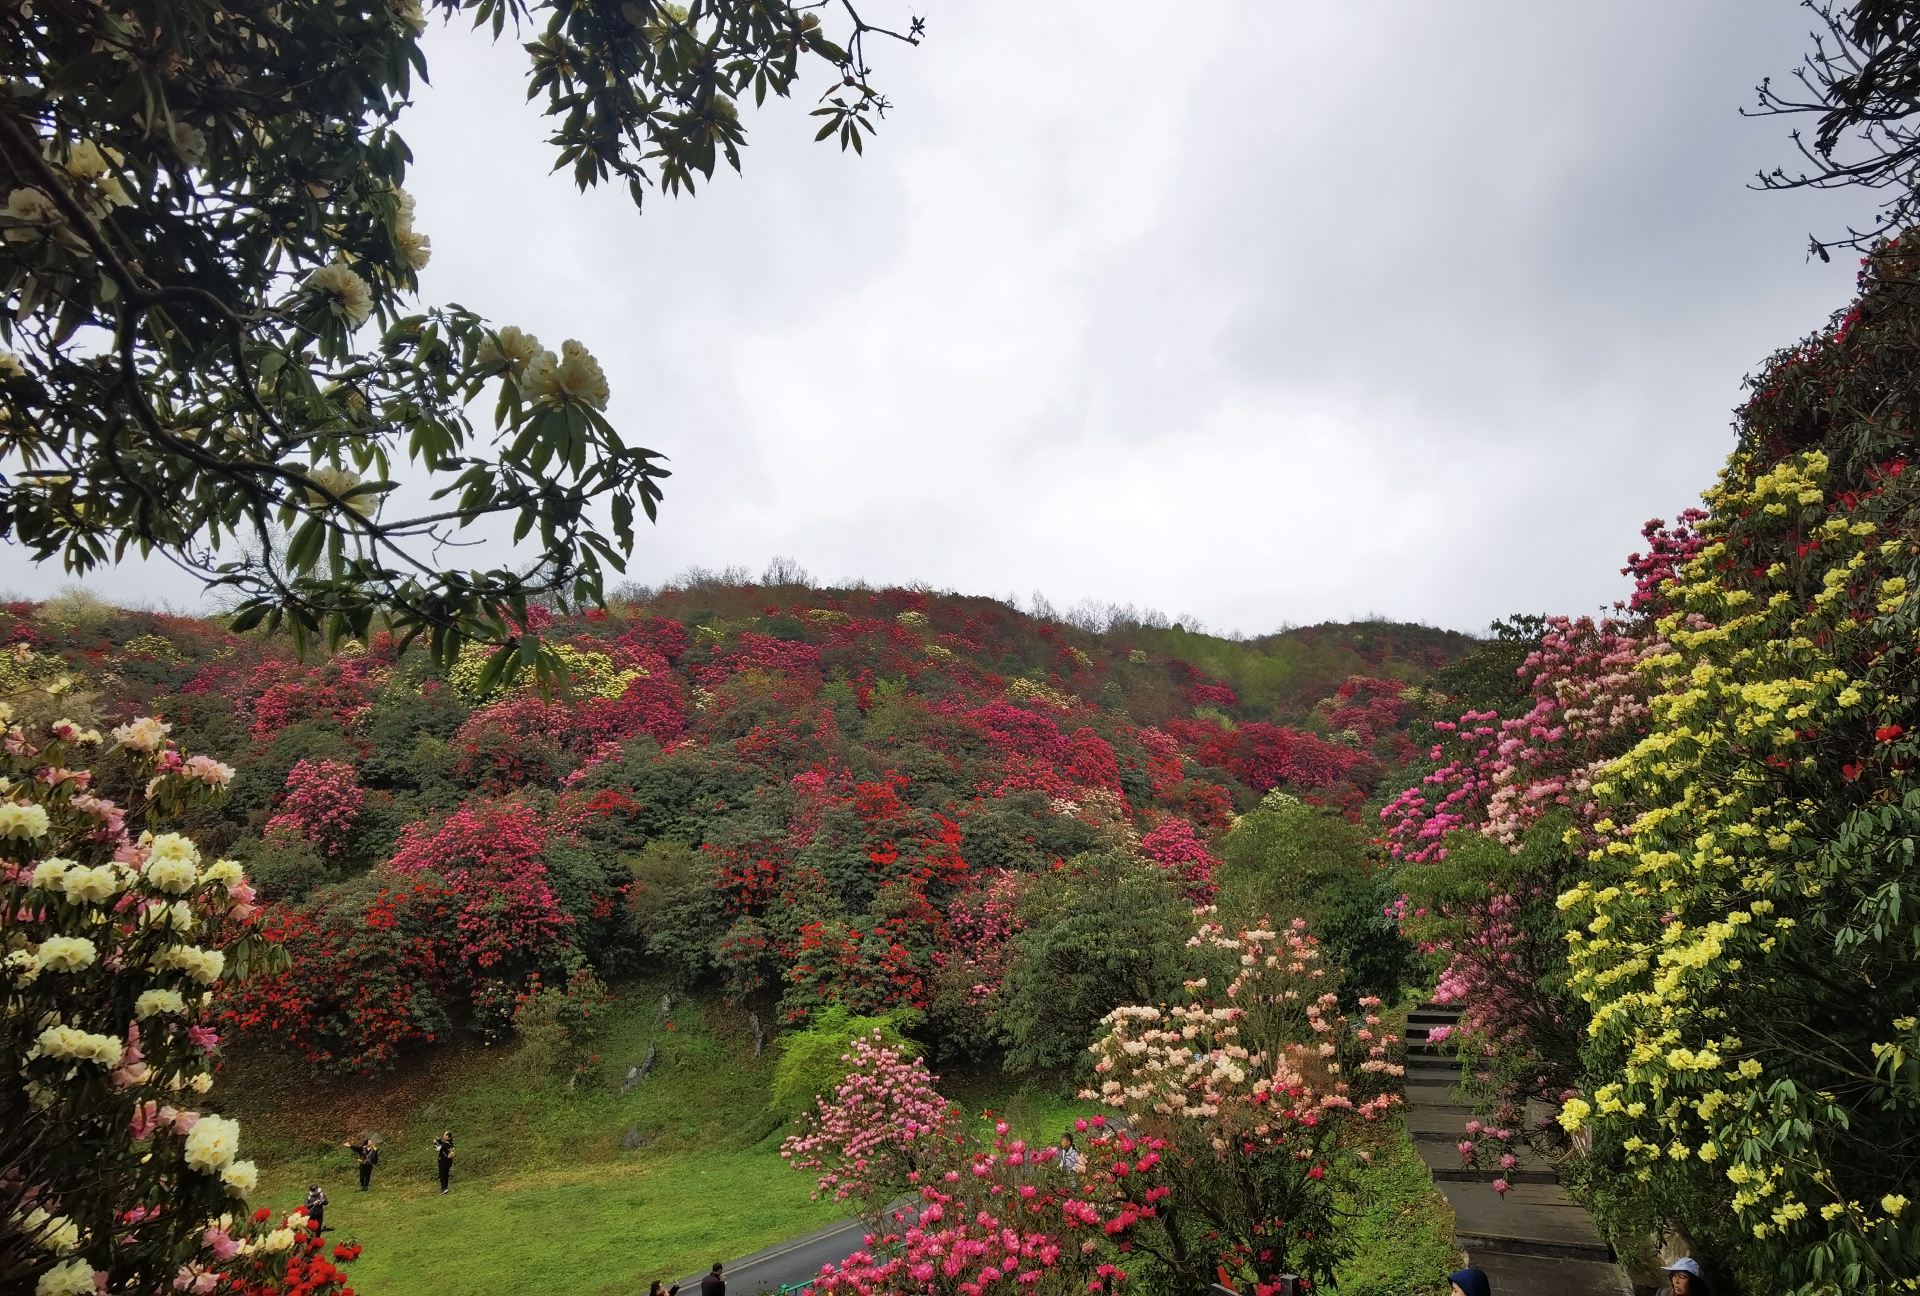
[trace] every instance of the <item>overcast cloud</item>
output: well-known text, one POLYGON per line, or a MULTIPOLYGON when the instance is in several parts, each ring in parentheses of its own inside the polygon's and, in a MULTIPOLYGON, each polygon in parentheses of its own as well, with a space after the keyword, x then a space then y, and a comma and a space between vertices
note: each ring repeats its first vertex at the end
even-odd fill
MULTIPOLYGON (((409 184, 436 252, 422 288, 558 342, 576 336, 604 360, 622 432, 672 457, 667 503, 635 559, 638 580, 791 555, 817 577, 1137 604, 1244 631, 1373 613, 1473 630, 1512 610, 1588 611, 1615 598, 1641 522, 1692 504, 1725 458, 1742 377, 1845 300, 1852 268, 1804 263, 1806 233, 1833 230, 1864 209, 1857 197, 1754 194, 1749 177, 1789 156, 1783 123, 1740 118, 1760 76, 1787 74, 1805 45, 1806 13, 1790 0, 1697 0, 1579 6, 1530 3, 961 3, 927 0, 928 43, 873 51, 896 109, 863 159, 811 141, 802 103, 750 115, 746 173, 635 215, 620 191, 579 196, 550 166, 541 118, 524 100, 521 55, 461 30, 435 30, 427 44, 434 80, 402 125, 418 159, 409 184)), ((92 582, 109 597, 193 604, 180 579, 126 568, 92 582)), ((62 580, 0 551, 3 583, 40 594, 62 580)), ((511 561, 499 544, 461 563, 511 561)))

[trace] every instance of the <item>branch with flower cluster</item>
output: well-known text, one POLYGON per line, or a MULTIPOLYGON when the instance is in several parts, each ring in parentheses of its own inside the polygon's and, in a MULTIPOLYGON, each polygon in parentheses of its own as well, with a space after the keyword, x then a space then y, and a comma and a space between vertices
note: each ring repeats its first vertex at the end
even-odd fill
POLYGON ((1092 1045, 1100 1084, 1082 1094, 1124 1112, 1130 1127, 1162 1138, 1169 1197, 1137 1243, 1189 1286, 1204 1286, 1219 1265, 1261 1288, 1285 1271, 1324 1281, 1347 1254, 1335 1195, 1371 1154, 1360 1131, 1398 1105, 1397 1080, 1405 1070, 1394 1058, 1395 1036, 1383 1029, 1376 998, 1362 998, 1363 1021, 1356 1023, 1340 1014, 1317 943, 1297 918, 1282 932, 1261 928, 1230 934, 1201 909, 1202 922, 1189 944, 1231 969, 1218 999, 1211 996, 1208 976, 1186 982, 1190 1002, 1166 1007, 1124 1005, 1102 1020, 1107 1032, 1092 1045))
MULTIPOLYGON (((415 73, 426 74, 418 0, 190 0, 162 22, 90 7, 13 8, 0 15, 0 41, 12 79, 0 120, 0 369, 0 534, 79 573, 135 553, 160 556, 236 598, 237 626, 287 627, 299 643, 367 640, 376 619, 450 663, 467 641, 497 645, 489 676, 529 667, 550 684, 556 668, 526 623, 528 600, 595 603, 634 547, 636 512, 654 517, 666 473, 656 452, 628 445, 605 417, 610 384, 594 356, 572 339, 554 353, 517 328, 492 328, 461 306, 419 310, 411 302, 433 251, 403 184, 409 151, 395 130, 415 73), (538 535, 530 563, 479 570, 446 563, 475 522, 511 518, 514 542, 538 535), (430 483, 432 504, 410 513, 389 508, 404 463, 430 483), (493 395, 493 429, 478 429, 466 411, 484 392, 493 395)), ((825 128, 856 148, 886 104, 868 80, 868 35, 919 42, 920 27, 889 33, 844 4, 841 43, 830 36, 819 5, 727 0, 687 8, 646 0, 613 9, 507 0, 442 0, 445 15, 468 11, 495 32, 550 9, 547 31, 530 46, 532 92, 546 91, 560 157, 582 186, 619 175, 637 202, 655 175, 671 193, 739 158, 738 97, 788 94, 810 64, 830 71, 825 128)))
POLYGON ((337 1290, 337 1271, 296 1246, 298 1231, 231 1222, 257 1184, 254 1165, 240 1158, 238 1122, 194 1109, 211 1088, 219 1035, 206 1023, 215 986, 273 958, 252 930, 253 892, 236 862, 204 860, 193 842, 174 832, 130 832, 130 816, 158 827, 168 818, 218 797, 234 771, 204 757, 182 758, 162 721, 147 716, 114 729, 109 740, 64 719, 38 730, 11 723, 0 742, 0 1106, 10 1114, 0 1133, 0 1284, 57 1296, 107 1289, 212 1291, 223 1279, 245 1291, 337 1290), (101 776, 137 790, 126 807, 98 794, 101 776))

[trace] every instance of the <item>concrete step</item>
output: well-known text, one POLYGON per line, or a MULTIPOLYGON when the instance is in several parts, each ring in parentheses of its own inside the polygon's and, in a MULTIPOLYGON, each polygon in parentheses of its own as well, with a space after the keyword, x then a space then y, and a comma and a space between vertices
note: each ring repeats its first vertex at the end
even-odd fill
POLYGON ((1461 1140, 1465 1121, 1474 1118, 1475 1109, 1465 1105, 1449 1103, 1417 1103, 1408 1102, 1404 1112, 1406 1127, 1417 1142, 1430 1135, 1455 1143, 1461 1140))
POLYGON ((1632 1296, 1633 1289, 1627 1277, 1618 1265, 1610 1262, 1507 1254, 1498 1252, 1468 1250, 1469 1262, 1487 1273, 1492 1291, 1503 1294, 1531 1293, 1540 1296, 1632 1296))
POLYGON ((1598 1232, 1590 1216, 1557 1184, 1521 1183, 1501 1195, 1478 1183, 1440 1180, 1435 1183, 1455 1210, 1457 1243, 1471 1254, 1478 1250, 1505 1254, 1606 1262, 1612 1261, 1612 1251, 1598 1232))
POLYGON ((1415 1142, 1416 1147, 1435 1179, 1451 1179, 1467 1182, 1489 1183, 1496 1178, 1505 1177, 1509 1183, 1557 1183, 1557 1176, 1552 1165, 1535 1155, 1525 1144, 1515 1140, 1511 1150, 1517 1160, 1512 1170, 1503 1171, 1491 1163, 1498 1160, 1497 1143, 1488 1141, 1482 1149, 1483 1160, 1490 1164, 1477 1168, 1464 1167, 1457 1145, 1461 1137, 1446 1143, 1436 1136, 1415 1142))

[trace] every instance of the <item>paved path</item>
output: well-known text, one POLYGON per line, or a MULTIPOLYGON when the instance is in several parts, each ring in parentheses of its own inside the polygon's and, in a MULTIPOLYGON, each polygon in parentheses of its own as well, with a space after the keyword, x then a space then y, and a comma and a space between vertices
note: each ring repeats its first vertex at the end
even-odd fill
MULTIPOLYGON (((783 1286, 799 1286, 817 1277, 823 1265, 837 1264, 862 1246, 866 1225, 856 1218, 838 1221, 775 1244, 747 1256, 724 1262, 724 1272, 729 1296, 755 1296, 764 1291, 778 1292, 783 1286)), ((677 1280, 684 1296, 696 1296, 704 1272, 677 1280)), ((888 1211, 906 1211, 905 1222, 913 1221, 915 1198, 901 1198, 890 1205, 888 1211)))
MULTIPOLYGON (((861 1220, 848 1218, 765 1248, 748 1256, 725 1262, 724 1273, 730 1296, 754 1296, 763 1291, 777 1291, 784 1285, 798 1285, 817 1276, 823 1264, 837 1264, 860 1246, 866 1230, 861 1220)), ((697 1296, 702 1273, 679 1279, 683 1296, 697 1296)))
POLYGON ((1502 1171, 1464 1168, 1457 1148, 1473 1110, 1456 1102, 1453 1089, 1459 1077, 1458 1061, 1427 1040, 1430 1029, 1457 1021, 1457 1012, 1426 1005, 1410 1014, 1407 1028, 1406 1121, 1411 1136, 1456 1215, 1456 1243, 1472 1263, 1488 1273, 1495 1296, 1553 1292, 1557 1296, 1631 1296, 1632 1288, 1589 1216, 1560 1186, 1553 1168, 1522 1147, 1515 1149, 1520 1162, 1503 1175, 1512 1186, 1503 1197, 1488 1186, 1502 1171))

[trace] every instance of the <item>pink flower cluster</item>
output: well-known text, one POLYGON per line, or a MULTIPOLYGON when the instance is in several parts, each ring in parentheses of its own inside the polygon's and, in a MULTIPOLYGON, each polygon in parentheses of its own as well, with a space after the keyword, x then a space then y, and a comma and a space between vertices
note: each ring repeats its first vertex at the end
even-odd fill
POLYGON ((282 832, 294 834, 318 845, 325 855, 337 855, 349 841, 365 799, 353 765, 328 759, 302 759, 290 770, 280 801, 280 810, 266 825, 267 834, 282 832))
POLYGON ((1195 835, 1190 821, 1182 816, 1170 815, 1139 839, 1140 852, 1180 880, 1183 893, 1193 904, 1207 904, 1218 889, 1213 879, 1219 862, 1195 835))

